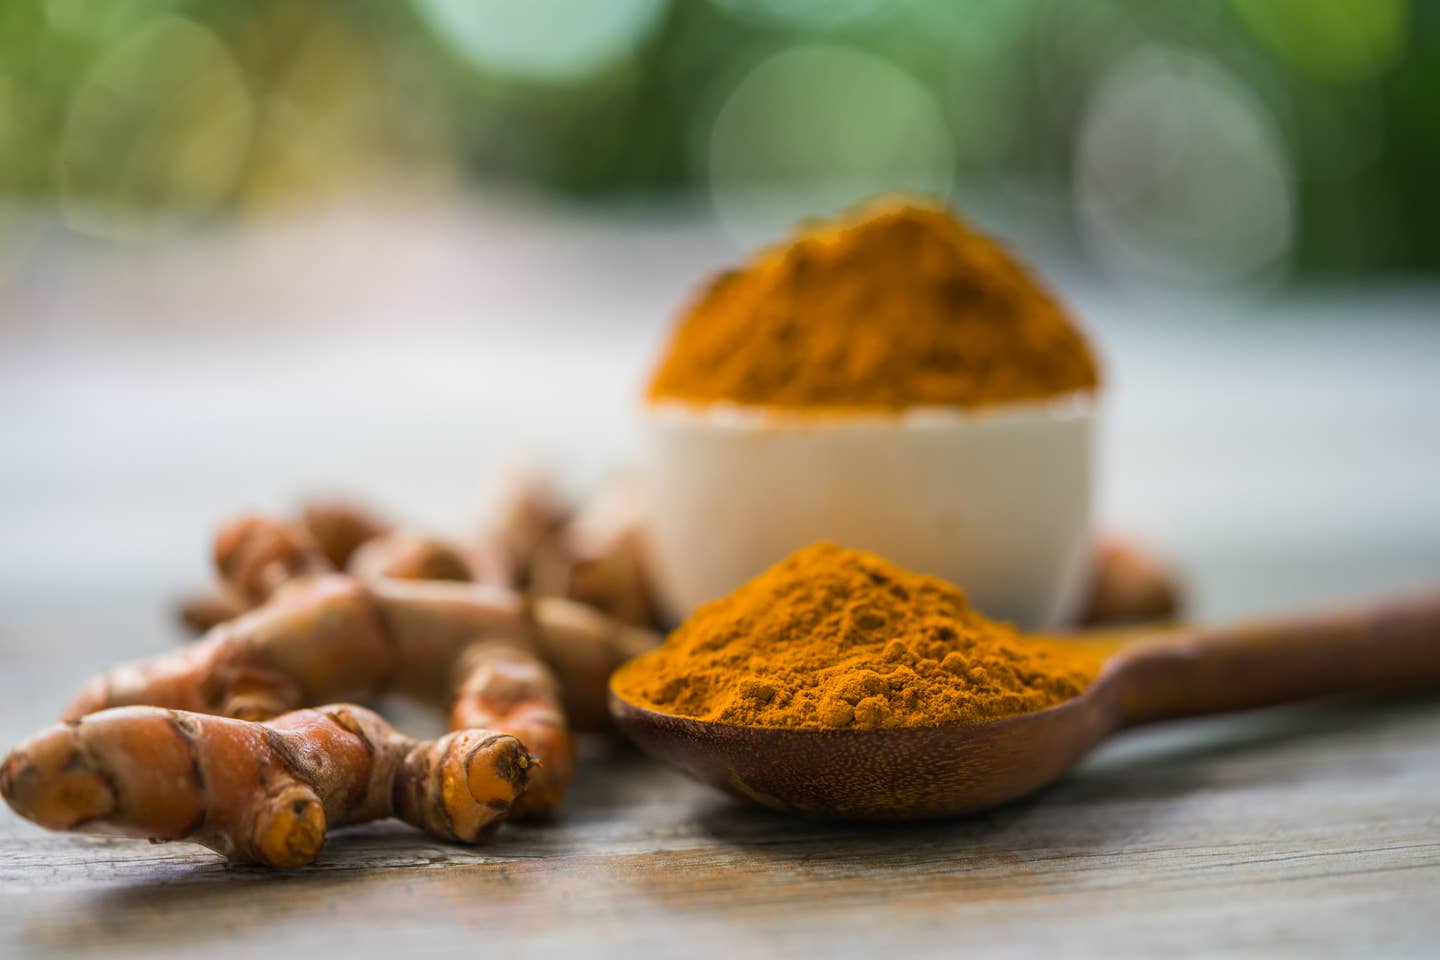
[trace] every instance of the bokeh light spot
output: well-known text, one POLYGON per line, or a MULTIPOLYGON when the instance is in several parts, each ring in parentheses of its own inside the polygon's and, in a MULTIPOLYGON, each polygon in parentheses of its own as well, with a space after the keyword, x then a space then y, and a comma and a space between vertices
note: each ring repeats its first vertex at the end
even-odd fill
POLYGON ((881 11, 893 13, 896 5, 892 0, 711 0, 715 4, 742 19, 781 26, 814 30, 845 26, 871 18, 881 11))
POLYGON ((955 168, 955 145, 938 102, 914 77, 885 60, 836 46, 806 45, 789 49, 760 63, 733 88, 710 125, 706 154, 711 197, 718 220, 743 244, 749 245, 788 229, 799 218, 828 214, 878 193, 897 190, 942 195, 951 191, 955 168))
POLYGON ((542 0, 414 0, 415 6, 439 36, 475 68, 513 78, 557 83, 585 78, 633 54, 653 30, 666 7, 665 0, 542 0))
POLYGON ((1149 48, 1121 62, 1103 82, 1087 115, 1078 150, 1075 187, 1079 221, 1094 251, 1107 262, 1128 272, 1202 285, 1235 283, 1281 263, 1289 252, 1293 228, 1293 176, 1286 147, 1265 104, 1231 74, 1214 63, 1190 55, 1149 48))
POLYGON ((115 46, 88 73, 74 95, 59 152, 57 173, 64 219, 74 230, 115 239, 134 239, 173 231, 214 209, 230 195, 242 171, 253 126, 253 105, 241 74, 229 52, 210 30, 188 19, 166 17, 140 29, 115 46))
POLYGON ((1409 25, 1409 0, 1231 0, 1234 9, 1253 34, 1291 66, 1314 77, 1333 80, 1352 80, 1370 77, 1390 66, 1403 48, 1409 25))
MULTIPOLYGON (((390 158, 383 99, 386 78, 381 52, 365 33, 355 30, 349 21, 326 6, 265 7, 252 18, 235 50, 242 64, 271 63, 269 70, 251 69, 252 85, 259 112, 240 202, 250 209, 324 197, 327 192, 342 190, 367 177, 376 177, 390 158), (283 67, 276 63, 275 50, 284 50, 283 67)), ((407 156, 406 178, 423 178, 423 164, 407 156)), ((414 115, 423 112, 428 104, 413 96, 406 104, 414 115)))

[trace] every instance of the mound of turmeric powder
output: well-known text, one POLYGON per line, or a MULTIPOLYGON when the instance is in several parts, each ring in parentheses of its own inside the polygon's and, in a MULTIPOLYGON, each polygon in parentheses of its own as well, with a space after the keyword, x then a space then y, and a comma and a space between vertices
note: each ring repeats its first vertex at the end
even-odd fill
POLYGON ((979 407, 1095 390, 1100 378, 1091 348, 1060 306, 997 242, 973 231, 947 209, 919 201, 891 199, 862 209, 848 218, 810 226, 784 244, 760 252, 749 264, 713 279, 683 315, 648 388, 648 399, 699 403, 726 402, 787 408, 896 409, 925 405, 979 407))
POLYGON ((1020 635, 1012 626, 989 620, 970 607, 962 591, 937 578, 909 573, 873 554, 822 542, 802 549, 726 597, 700 607, 662 646, 619 669, 611 687, 622 700, 659 712, 736 725, 814 729, 920 727, 990 720, 1051 707, 1082 692, 1098 673, 1105 651, 1095 645, 1020 635))

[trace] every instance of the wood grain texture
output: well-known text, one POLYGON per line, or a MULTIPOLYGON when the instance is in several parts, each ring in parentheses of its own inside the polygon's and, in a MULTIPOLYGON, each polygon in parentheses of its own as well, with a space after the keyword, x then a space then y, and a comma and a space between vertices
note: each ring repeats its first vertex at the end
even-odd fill
MULTIPOLYGON (((5 956, 115 955, 238 956, 311 950, 355 956, 432 955, 723 955, 856 956, 878 950, 924 956, 950 955, 961 948, 1012 957, 1052 948, 1083 956, 1194 954, 1225 950, 1309 956, 1368 954, 1433 955, 1440 919, 1440 702, 1340 701, 1188 723, 1125 735, 1040 797, 978 817, 923 825, 851 826, 806 822, 737 803, 612 744, 589 742, 567 816, 555 826, 509 826, 486 848, 447 847, 393 822, 338 832, 315 866, 289 875, 229 867, 201 848, 46 834, 6 812, 0 819, 0 952, 5 956)), ((58 611, 0 625, 0 691, 8 705, 0 729, 8 742, 44 721, 70 679, 113 633, 99 624, 144 626, 147 614, 124 608, 58 611)))

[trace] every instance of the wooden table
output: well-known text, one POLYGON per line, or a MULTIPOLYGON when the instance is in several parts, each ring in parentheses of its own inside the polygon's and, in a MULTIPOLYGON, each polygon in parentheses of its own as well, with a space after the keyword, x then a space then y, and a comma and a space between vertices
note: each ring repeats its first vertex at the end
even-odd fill
MULTIPOLYGON (((1108 746, 1066 781, 1035 799, 972 819, 916 826, 864 827, 809 823, 738 805, 614 745, 589 743, 568 812, 554 827, 509 826, 486 848, 445 847, 393 823, 338 833, 314 867, 286 875, 226 867, 203 849, 48 834, 0 811, 0 957, 68 955, 385 957, 574 955, 1017 956, 1190 956, 1226 951, 1300 956, 1436 955, 1440 934, 1440 701, 1325 703, 1135 732, 1108 746)), ((633 443, 621 384, 633 383, 677 289, 646 287, 647 276, 694 277, 699 262, 654 264, 684 246, 647 239, 633 256, 615 231, 578 245, 573 284, 467 288, 477 260, 456 257, 453 272, 408 284, 404 264, 445 271, 416 252, 437 231, 385 223, 391 246, 352 243, 333 269, 345 273, 346 310, 403 316, 406 326, 362 335, 276 316, 271 307, 321 302, 262 271, 319 261, 314 233, 292 242, 298 257, 191 250, 180 263, 69 274, 75 283, 45 286, 55 269, 0 289, 0 313, 15 325, 0 354, 0 743, 9 744, 46 723, 83 677, 110 662, 167 648, 176 641, 165 606, 180 588, 202 582, 205 531, 227 508, 279 506, 338 479, 437 528, 460 521, 484 468, 520 438, 585 479, 627 458, 633 443), (518 315, 590 316, 595 303, 618 302, 647 324, 522 337, 481 324, 462 332, 409 307, 413 292, 436 287, 446 305, 503 302, 518 315), (134 292, 135 276, 186 278, 180 293, 134 292), (225 314, 214 337, 182 325, 203 308, 225 314), (237 318, 255 315, 273 326, 240 334, 237 318), (522 303, 526 291, 574 303, 522 303), (365 290, 386 285, 394 304, 365 290)), ((1154 327, 1149 312, 1102 309, 1079 288, 1117 375, 1105 440, 1105 519, 1148 532, 1188 567, 1205 617, 1284 608, 1440 579, 1440 453, 1432 419, 1440 404, 1440 330, 1433 323, 1437 293, 1318 299, 1252 321, 1154 327)))
MULTIPOLYGON (((803 822, 731 802, 615 744, 589 742, 567 815, 556 826, 508 826, 491 845, 475 849, 438 844, 396 823, 365 826, 336 834, 315 867, 289 874, 226 867, 206 851, 186 846, 46 834, 12 816, 0 817, 0 932, 6 956, 89 953, 197 956, 330 955, 637 955, 719 956, 735 950, 770 956, 948 955, 976 950, 1017 957, 1042 948, 1089 956, 1209 953, 1223 949, 1308 956, 1398 954, 1433 956, 1440 914, 1440 703, 1333 702, 1135 733, 1105 749, 1071 778, 1039 797, 983 816, 947 823, 868 827, 803 822)), ((62 622, 36 621, 4 633, 4 739, 21 736, 47 683, 36 649, 90 645, 127 621, 92 610, 68 631, 62 622)))

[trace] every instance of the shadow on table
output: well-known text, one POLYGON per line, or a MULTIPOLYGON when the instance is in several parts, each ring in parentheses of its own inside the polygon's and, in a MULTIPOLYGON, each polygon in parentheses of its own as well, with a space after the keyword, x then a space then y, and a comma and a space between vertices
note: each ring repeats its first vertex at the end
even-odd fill
MULTIPOLYGON (((387 821, 336 832, 315 864, 293 871, 230 866, 203 852, 184 849, 141 862, 130 855, 97 864, 95 888, 79 896, 61 890, 54 899, 62 909, 47 909, 45 899, 38 899, 24 928, 24 939, 33 946, 66 954, 115 949, 179 953, 213 944, 245 944, 282 935, 289 939, 324 926, 339 943, 365 939, 365 930, 382 932, 426 918, 442 924, 473 907, 503 900, 507 868, 542 858, 511 854, 504 846, 464 847, 432 841, 403 824, 387 821), (461 903, 446 884, 455 871, 436 868, 458 868, 470 877, 469 886, 482 892, 474 904, 461 903)), ((127 845, 114 850, 127 852, 137 848, 127 845)))
POLYGON ((122 887, 105 889, 85 899, 83 909, 39 910, 24 927, 23 940, 34 948, 67 954, 114 949, 171 952, 229 940, 241 943, 252 935, 285 925, 311 911, 325 911, 329 903, 342 902, 347 888, 356 882, 355 877, 267 873, 263 871, 231 868, 217 862, 178 865, 167 858, 147 867, 146 877, 122 887))
POLYGON ((1386 763, 1377 753, 1351 753, 1341 770, 1313 746, 1321 742, 1336 751, 1381 737, 1388 730, 1436 712, 1440 702, 1434 695, 1407 698, 1349 697, 1161 725, 1125 733, 1098 751, 1056 789, 1066 802, 1089 802, 1108 799, 1159 800, 1190 795, 1217 787, 1231 788, 1341 777, 1351 781, 1368 775, 1367 765, 1386 763))

